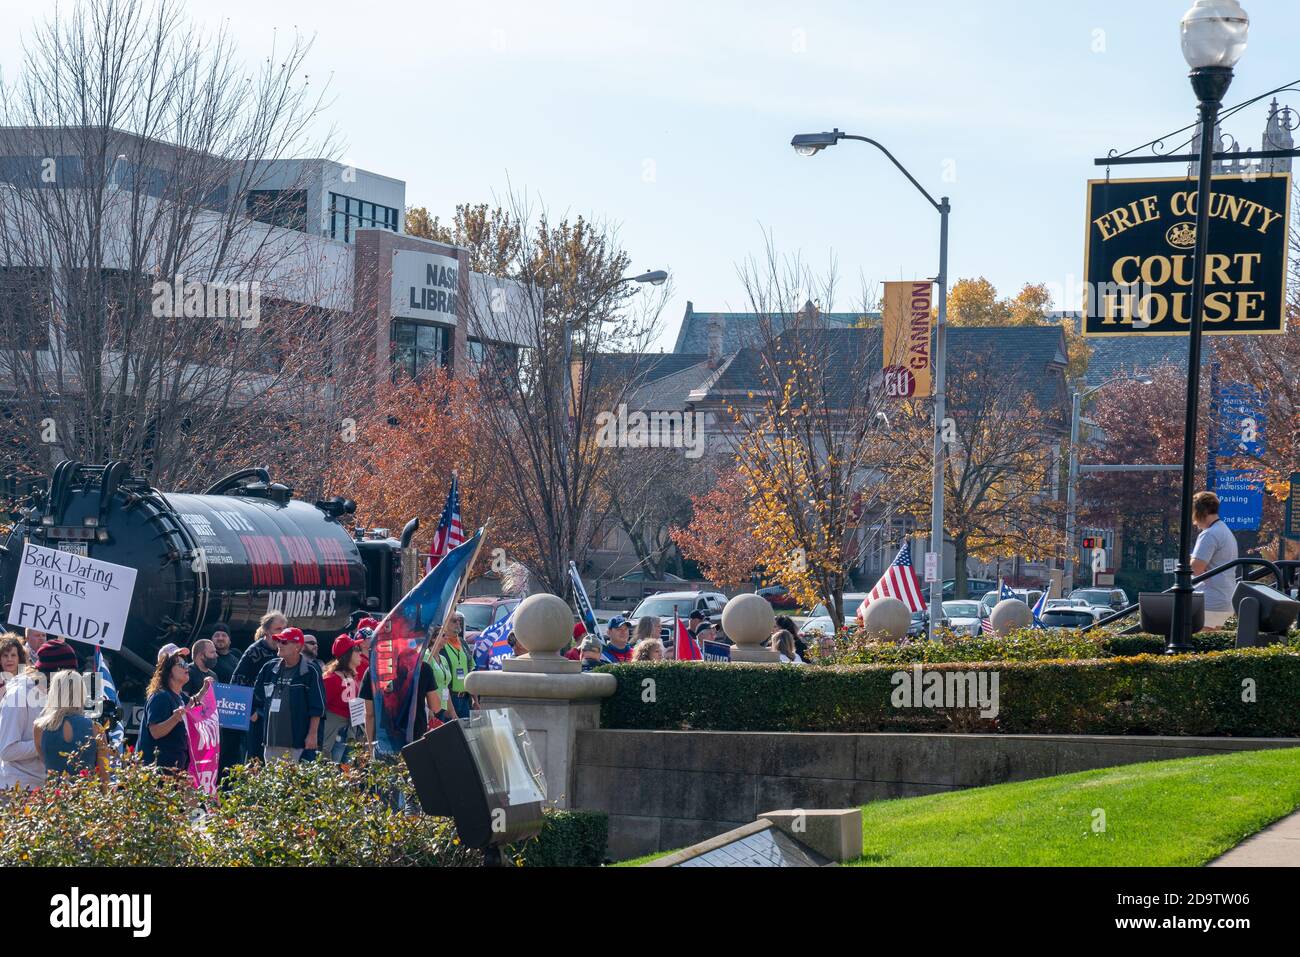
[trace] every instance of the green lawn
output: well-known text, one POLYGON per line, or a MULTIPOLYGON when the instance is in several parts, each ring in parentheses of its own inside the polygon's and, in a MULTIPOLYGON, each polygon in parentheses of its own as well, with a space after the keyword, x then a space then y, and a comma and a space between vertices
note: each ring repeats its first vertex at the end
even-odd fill
MULTIPOLYGON (((921 797, 870 803, 863 808, 864 854, 854 866, 1199 866, 1208 862, 1272 822, 1300 808, 1300 747, 1145 763, 921 797)), ((635 867, 664 855, 660 852, 618 864, 635 867)))
POLYGON ((1260 829, 1300 807, 1300 747, 1146 763, 915 798, 871 803, 863 808, 864 856, 855 864, 869 866, 1196 866, 1205 864, 1260 829), (1104 811, 1104 830, 1094 829, 1094 820, 1100 822, 1104 811))

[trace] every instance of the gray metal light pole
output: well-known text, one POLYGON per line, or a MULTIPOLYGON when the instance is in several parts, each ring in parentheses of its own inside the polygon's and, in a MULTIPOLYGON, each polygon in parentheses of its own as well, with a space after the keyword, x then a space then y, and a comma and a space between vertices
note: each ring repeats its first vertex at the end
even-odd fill
POLYGON ((1062 584, 1062 597, 1068 597, 1068 591, 1073 589, 1077 571, 1077 549, 1075 545, 1076 491, 1079 468, 1078 451, 1082 400, 1108 386, 1123 381, 1133 381, 1147 386, 1153 381, 1147 377, 1123 375, 1106 381, 1084 392, 1075 391, 1072 395, 1071 435, 1068 470, 1065 539, 1065 565, 1062 584))
POLYGON ((790 146, 803 155, 811 156, 843 139, 859 140, 876 147, 896 166, 940 214, 940 240, 937 313, 935 343, 933 475, 930 550, 938 553, 939 574, 930 586, 930 617, 926 636, 933 641, 937 621, 942 618, 942 570, 944 535, 944 422, 946 418, 946 339, 948 246, 950 204, 948 196, 937 201, 883 145, 872 139, 835 130, 829 132, 795 135, 790 146))
POLYGON ((1192 506, 1199 395, 1203 313, 1205 294, 1216 126, 1221 102, 1233 78, 1233 68, 1246 48, 1249 19, 1237 0, 1199 0, 1181 21, 1182 50, 1190 68, 1190 80, 1198 102, 1199 123, 1198 170, 1195 221, 1195 249, 1190 306, 1189 342, 1181 492, 1179 546, 1173 591, 1172 619, 1166 653, 1173 654, 1191 651, 1193 591, 1191 562, 1192 506))

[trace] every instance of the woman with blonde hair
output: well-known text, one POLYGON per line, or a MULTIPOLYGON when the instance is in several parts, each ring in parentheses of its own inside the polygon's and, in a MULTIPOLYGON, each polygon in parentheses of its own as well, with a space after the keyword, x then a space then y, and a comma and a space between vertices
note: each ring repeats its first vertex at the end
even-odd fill
POLYGON ((85 715, 88 699, 84 677, 75 670, 62 670, 52 674, 43 711, 34 723, 34 739, 48 776, 96 771, 103 785, 108 783, 107 769, 100 759, 106 745, 93 721, 85 715))
POLYGON ((661 620, 655 616, 644 616, 638 620, 635 630, 632 643, 635 647, 643 641, 652 638, 657 639, 661 638, 661 620))
POLYGON ((775 632, 769 640, 770 647, 778 652, 782 663, 801 665, 805 663, 799 655, 796 648, 794 635, 788 630, 782 629, 775 632))
POLYGON ((658 637, 643 639, 636 644, 632 657, 632 661, 664 661, 664 647, 662 642, 658 637))

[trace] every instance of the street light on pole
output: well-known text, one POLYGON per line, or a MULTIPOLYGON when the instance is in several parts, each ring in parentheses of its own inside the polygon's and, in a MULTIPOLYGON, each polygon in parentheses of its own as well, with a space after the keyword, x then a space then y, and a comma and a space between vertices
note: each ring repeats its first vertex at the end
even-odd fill
POLYGON ((933 641, 937 621, 942 615, 942 559, 944 538, 943 423, 946 416, 946 338, 948 242, 950 203, 946 196, 937 201, 883 145, 872 139, 835 130, 828 132, 795 135, 790 144, 801 155, 812 156, 843 139, 849 139, 868 143, 881 151, 940 214, 940 236, 937 319, 935 338, 934 418, 932 510, 930 549, 939 554, 940 572, 931 584, 929 605, 932 610, 926 636, 933 641))
MULTIPOLYGON (((624 283, 648 284, 656 286, 663 285, 668 278, 668 272, 664 270, 652 270, 633 276, 625 276, 612 281, 599 291, 590 301, 593 306, 600 303, 611 290, 624 283)), ((571 359, 571 339, 573 323, 566 319, 563 326, 564 338, 564 373, 566 381, 566 418, 574 414, 574 402, 571 359)), ((584 318, 589 311, 590 307, 577 318, 584 318)), ((568 430, 567 424, 564 433, 567 440, 568 430)))
POLYGON ((1237 0, 1197 0, 1181 21, 1181 49, 1190 68, 1190 80, 1198 101, 1200 142, 1197 155, 1199 168, 1196 208, 1194 270, 1190 313, 1185 424, 1183 451, 1178 562, 1176 566, 1171 628, 1166 653, 1190 652, 1193 586, 1190 562, 1193 484, 1194 478, 1202 330, 1216 123, 1221 103, 1233 77, 1233 68, 1246 48, 1249 19, 1237 0))
POLYGON ((1119 382, 1132 381, 1148 386, 1153 380, 1146 376, 1122 375, 1113 378, 1085 391, 1073 391, 1072 406, 1070 448, 1068 463, 1065 541, 1065 563, 1062 586, 1062 597, 1068 597, 1068 592, 1073 590, 1077 571, 1077 548, 1074 542, 1075 530, 1077 480, 1079 468, 1078 449, 1082 404, 1083 400, 1106 387, 1119 382))

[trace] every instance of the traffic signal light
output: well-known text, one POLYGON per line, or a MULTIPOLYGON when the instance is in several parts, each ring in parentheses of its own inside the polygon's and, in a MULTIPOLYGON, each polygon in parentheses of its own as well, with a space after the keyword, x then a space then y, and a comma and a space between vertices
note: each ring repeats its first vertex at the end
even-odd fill
POLYGON ((1082 548, 1087 549, 1104 549, 1106 546, 1104 538, 1098 537, 1086 537, 1082 539, 1082 548))

